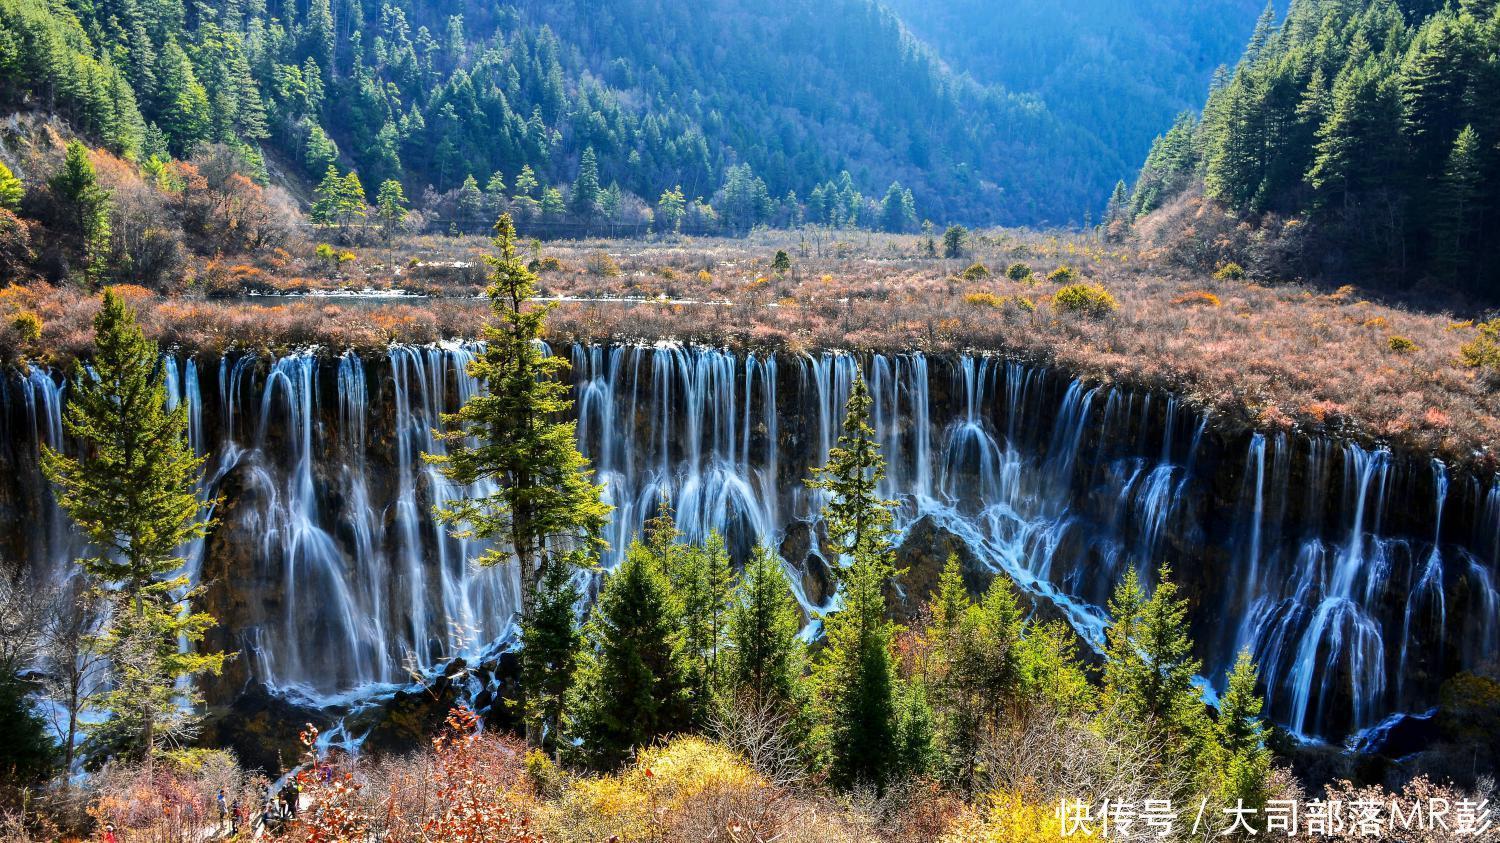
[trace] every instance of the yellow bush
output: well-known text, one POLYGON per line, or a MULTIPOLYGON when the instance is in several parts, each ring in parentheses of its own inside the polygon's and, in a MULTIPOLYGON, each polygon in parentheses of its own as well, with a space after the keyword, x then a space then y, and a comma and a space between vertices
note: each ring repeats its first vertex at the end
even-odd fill
POLYGON ((1405 336, 1397 335, 1393 335, 1388 338, 1387 343, 1389 350, 1395 353, 1401 354, 1410 353, 1418 350, 1419 346, 1413 341, 1405 336))
POLYGON ((968 304, 975 307, 1000 308, 1004 306, 1007 301, 1007 297, 1002 297, 990 292, 983 291, 966 294, 963 300, 968 304))
POLYGON ((1468 367, 1477 368, 1492 374, 1500 374, 1500 317, 1478 325, 1478 333, 1476 337, 1460 347, 1461 362, 1468 367))
POLYGON ((1076 281, 1078 277, 1077 271, 1071 265, 1060 265, 1047 275, 1048 282, 1063 284, 1070 284, 1076 281))
POLYGON ((991 273, 987 266, 980 262, 976 262, 972 264, 961 273, 962 277, 967 280, 979 280, 989 277, 991 273))
POLYGON ((712 283, 714 279, 712 274, 707 270, 699 270, 697 277, 700 283, 712 283))
POLYGON ((634 764, 617 774, 574 780, 557 801, 549 804, 545 822, 553 828, 549 836, 564 839, 606 839, 616 835, 621 842, 661 839, 668 825, 707 806, 737 801, 736 797, 770 789, 770 785, 731 750, 698 737, 682 737, 667 744, 642 751, 634 764))
POLYGON ((1237 281, 1242 280, 1247 276, 1244 270, 1238 263, 1232 262, 1228 262, 1220 266, 1213 276, 1219 280, 1237 281))
POLYGON ((35 342, 41 338, 43 326, 43 321, 37 314, 29 310, 21 310, 13 316, 10 323, 20 342, 25 343, 35 342))
POLYGON ((941 839, 942 843, 1038 843, 1063 840, 1062 828, 1053 808, 1028 803, 1018 795, 1002 793, 990 794, 987 809, 982 812, 976 811, 965 813, 941 839))
POLYGON ((1105 316, 1117 309, 1118 303, 1111 293, 1101 285, 1086 283, 1073 283, 1060 288, 1053 296, 1054 307, 1062 311, 1080 313, 1095 317, 1105 316))

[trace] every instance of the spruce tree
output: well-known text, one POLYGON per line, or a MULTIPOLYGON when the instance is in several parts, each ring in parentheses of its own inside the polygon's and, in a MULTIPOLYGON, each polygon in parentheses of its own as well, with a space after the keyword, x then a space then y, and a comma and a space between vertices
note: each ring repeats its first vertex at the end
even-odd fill
POLYGON ((84 279, 92 285, 104 281, 110 247, 111 229, 110 221, 111 199, 109 191, 100 186, 87 147, 75 140, 68 144, 63 166, 48 182, 54 196, 65 209, 70 227, 81 238, 84 279))
POLYGON ((745 697, 754 708, 791 706, 799 698, 803 666, 803 644, 798 636, 800 624, 798 608, 779 558, 769 546, 760 545, 746 566, 728 614, 726 680, 732 694, 745 697))
POLYGON ((181 650, 180 642, 196 645, 213 624, 211 616, 188 608, 200 591, 191 585, 178 549, 205 535, 210 526, 195 490, 203 461, 187 443, 187 406, 168 410, 163 371, 155 344, 144 339, 131 310, 109 289, 94 323, 95 339, 90 371, 78 365, 72 380, 63 424, 69 439, 80 443, 79 457, 43 447, 43 470, 59 491, 58 501, 99 554, 78 560, 91 584, 110 593, 118 603, 111 627, 103 634, 115 683, 101 705, 113 718, 94 731, 102 744, 129 746, 150 759, 160 739, 184 726, 187 716, 180 710, 178 679, 220 670, 225 655, 181 650))
POLYGON ((592 147, 587 147, 582 154, 578 175, 573 185, 570 200, 570 209, 574 215, 585 221, 591 221, 598 215, 601 190, 596 154, 592 147))
POLYGON ((345 228, 356 219, 364 219, 366 215, 366 198, 363 186, 356 171, 350 170, 339 182, 336 204, 340 228, 345 228))
POLYGON ((1201 665, 1191 654, 1192 644, 1187 632, 1187 608, 1170 579, 1170 569, 1163 565, 1159 584, 1148 599, 1133 568, 1116 590, 1109 607, 1113 622, 1108 631, 1102 704, 1106 723, 1115 728, 1135 729, 1156 744, 1166 763, 1186 768, 1205 759, 1203 742, 1207 726, 1201 694, 1192 682, 1201 665))
POLYGON ((577 683, 567 708, 567 733, 578 742, 572 752, 580 762, 605 771, 626 762, 634 750, 691 726, 691 707, 687 664, 677 636, 679 620, 669 581, 649 549, 638 541, 628 549, 625 560, 607 576, 585 630, 586 640, 577 683))
POLYGON ((460 227, 465 228, 480 218, 484 208, 484 196, 473 174, 467 174, 459 189, 456 204, 460 227))
POLYGON ((879 498, 876 491, 885 467, 868 421, 870 398, 862 377, 855 377, 838 446, 830 450, 827 466, 817 469, 809 485, 829 496, 822 510, 829 548, 842 564, 837 570, 843 607, 823 618, 827 643, 817 664, 815 711, 818 722, 815 742, 820 746, 831 779, 840 786, 871 785, 881 789, 899 769, 898 679, 892 645, 896 626, 887 619, 886 583, 895 576, 891 544, 892 502, 879 498))
POLYGON ((1442 173, 1435 199, 1436 213, 1432 223, 1435 263, 1440 273, 1448 278, 1457 278, 1466 265, 1477 201, 1483 189, 1482 170, 1482 147, 1473 126, 1465 126, 1456 139, 1442 173))
POLYGON ((537 587, 533 609, 521 622, 522 641, 524 657, 521 661, 521 684, 526 690, 524 720, 538 736, 540 747, 549 752, 557 751, 564 705, 573 683, 582 640, 576 621, 575 608, 581 598, 573 579, 574 565, 555 564, 548 567, 537 587))
POLYGON ((731 597, 734 589, 734 578, 727 549, 718 533, 711 533, 701 545, 687 547, 667 573, 680 611, 680 640, 687 667, 688 684, 695 720, 700 724, 708 723, 723 676, 722 655, 725 648, 731 597))
POLYGON ((1219 700, 1219 711, 1215 729, 1221 758, 1217 763, 1219 796, 1228 801, 1240 800, 1247 806, 1262 807, 1266 799, 1266 781, 1270 771, 1270 750, 1264 745, 1265 729, 1260 717, 1263 701, 1256 689, 1257 672, 1248 650, 1241 650, 1228 677, 1226 690, 1219 700))
POLYGON ((376 217, 380 225, 383 236, 389 241, 408 217, 408 202, 401 184, 398 180, 388 179, 381 184, 376 199, 376 217))
POLYGON ((340 210, 340 200, 343 189, 343 183, 335 165, 329 164, 322 180, 316 188, 314 194, 314 199, 309 212, 309 220, 319 226, 331 226, 338 221, 340 210))
MULTIPOLYGON (((444 415, 446 455, 425 455, 451 482, 466 487, 483 478, 500 486, 487 496, 449 501, 439 507, 438 516, 461 536, 487 539, 493 544, 475 560, 482 566, 508 562, 513 552, 520 571, 523 620, 532 614, 536 588, 549 566, 591 559, 604 546, 600 534, 609 511, 576 443, 575 422, 559 421, 571 407, 568 385, 559 377, 568 369, 567 359, 546 354, 539 343, 549 307, 534 304, 536 278, 517 255, 514 226, 507 213, 498 220, 494 242, 499 254, 486 257, 491 269, 488 293, 494 320, 484 328, 485 349, 469 364, 468 373, 485 385, 485 391, 470 398, 457 413, 444 415), (583 554, 561 553, 573 549, 583 554)), ((534 723, 527 728, 529 743, 539 743, 534 723)))

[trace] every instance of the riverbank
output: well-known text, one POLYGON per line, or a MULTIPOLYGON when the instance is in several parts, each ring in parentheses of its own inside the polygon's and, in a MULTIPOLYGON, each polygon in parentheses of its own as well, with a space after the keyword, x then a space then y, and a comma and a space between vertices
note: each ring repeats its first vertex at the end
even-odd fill
MULTIPOLYGON (((1460 360, 1460 347, 1474 337, 1474 323, 1449 314, 1366 300, 1352 287, 1322 291, 1296 284, 1268 286, 1189 272, 1122 245, 1005 231, 972 237, 962 259, 927 258, 921 236, 772 232, 742 240, 594 241, 549 245, 534 254, 544 294, 559 299, 549 332, 555 341, 680 342, 795 353, 813 349, 988 351, 1059 366, 1090 380, 1172 392, 1212 413, 1229 428, 1320 433, 1442 457, 1452 464, 1491 473, 1500 461, 1500 394, 1460 360), (1054 297, 1070 281, 1101 285, 1114 300, 1113 310, 1070 309, 1054 297), (790 268, 772 269, 776 251, 787 252, 790 268)), ((481 298, 487 242, 480 238, 417 238, 392 247, 353 248, 335 271, 308 259, 278 258, 275 266, 209 267, 197 288, 176 296, 130 291, 150 334, 183 351, 268 350, 321 346, 332 352, 476 336, 488 312, 481 298)), ((86 350, 93 307, 75 289, 12 287, 0 292, 0 309, 7 317, 0 341, 9 356, 56 364, 86 350), (23 310, 41 319, 40 337, 23 342, 9 322, 23 310)))

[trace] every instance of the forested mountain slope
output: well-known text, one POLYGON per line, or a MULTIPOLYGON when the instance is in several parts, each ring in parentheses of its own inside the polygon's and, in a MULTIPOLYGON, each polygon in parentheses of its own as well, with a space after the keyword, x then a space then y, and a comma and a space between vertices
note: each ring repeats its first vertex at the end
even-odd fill
MULTIPOLYGON (((1199 121, 1183 120, 1153 146, 1130 199, 1129 215, 1136 218, 1170 204, 1174 194, 1197 190, 1230 210, 1229 226, 1246 221, 1233 235, 1199 226, 1200 243, 1216 240, 1219 246, 1184 251, 1246 261, 1251 272, 1268 277, 1320 276, 1407 289, 1426 281, 1434 290, 1458 290, 1483 302, 1500 299, 1500 237, 1500 25, 1500 5, 1493 0, 1468 0, 1442 5, 1424 0, 1296 0, 1282 24, 1258 26, 1238 67, 1216 85, 1199 121)), ((1169 222, 1152 226, 1167 232, 1179 227, 1169 222)))
POLYGON ((273 147, 317 181, 331 164, 358 171, 369 191, 387 178, 400 178, 410 192, 453 190, 471 175, 483 186, 498 172, 507 188, 546 200, 546 187, 572 184, 587 149, 595 149, 601 182, 651 203, 673 186, 710 201, 730 181, 738 182, 728 210, 732 227, 809 218, 844 225, 870 213, 894 180, 913 192, 918 217, 973 223, 1078 220, 1120 170, 1115 156, 1089 133, 1063 124, 1038 100, 956 76, 910 35, 892 13, 870 0, 791 0, 773 5, 734 0, 497 3, 357 0, 0 0, 0 105, 54 110, 125 157, 184 156, 204 141, 235 145, 254 161, 273 147), (516 180, 528 165, 539 183, 516 180))
POLYGON ((1234 62, 1265 3, 1261 0, 1011 0, 1000 4, 989 0, 886 0, 914 33, 927 42, 956 70, 970 74, 979 81, 1038 96, 1061 122, 1101 139, 1110 156, 1109 162, 1127 171, 1144 156, 1153 138, 1164 130, 1179 112, 1201 108, 1211 76, 1217 66, 1234 62))

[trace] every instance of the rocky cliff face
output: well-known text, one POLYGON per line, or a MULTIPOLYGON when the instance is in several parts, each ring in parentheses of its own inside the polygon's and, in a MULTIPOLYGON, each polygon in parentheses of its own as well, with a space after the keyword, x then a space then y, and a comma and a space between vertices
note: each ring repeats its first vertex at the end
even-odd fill
MULTIPOLYGON (((666 492, 689 538, 718 530, 741 561, 762 540, 778 548, 808 616, 829 603, 834 561, 820 551, 819 498, 801 482, 834 445, 849 382, 862 369, 875 399, 873 423, 889 462, 884 494, 899 502, 903 580, 893 591, 900 612, 921 604, 949 553, 957 553, 976 592, 1004 573, 1041 614, 1066 619, 1086 642, 1101 641, 1108 594, 1128 566, 1152 579, 1166 562, 1194 604, 1193 629, 1209 681, 1218 681, 1240 647, 1250 647, 1262 668, 1272 718, 1305 735, 1339 738, 1396 712, 1428 707, 1443 679, 1500 653, 1494 581, 1500 564, 1500 487, 1421 458, 1300 435, 1225 430, 1172 396, 1079 382, 1062 372, 996 358, 820 355, 761 357, 708 349, 581 346, 571 349, 580 440, 615 506, 607 568, 666 492)), ((471 490, 453 489, 420 460, 442 450, 431 429, 479 387, 464 372, 471 348, 394 347, 382 358, 297 356, 167 361, 171 392, 191 407, 193 444, 210 456, 207 490, 222 498, 211 535, 188 555, 219 625, 210 643, 240 654, 205 690, 216 707, 240 703, 244 717, 288 701, 312 707, 342 704, 450 670, 458 657, 473 665, 453 687, 495 695, 504 683, 496 655, 513 632, 514 574, 468 566, 478 548, 450 537, 431 516, 433 503, 471 490)), ((79 548, 36 467, 38 444, 62 445, 58 412, 66 392, 44 373, 5 377, 0 395, 0 524, 0 552, 39 579, 64 578, 79 548)))

